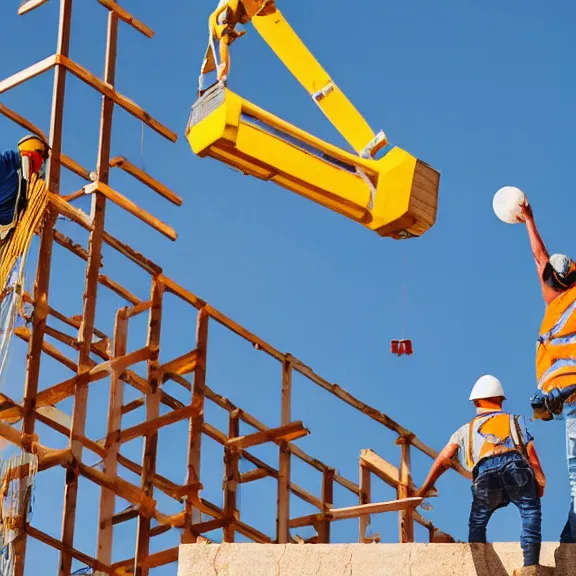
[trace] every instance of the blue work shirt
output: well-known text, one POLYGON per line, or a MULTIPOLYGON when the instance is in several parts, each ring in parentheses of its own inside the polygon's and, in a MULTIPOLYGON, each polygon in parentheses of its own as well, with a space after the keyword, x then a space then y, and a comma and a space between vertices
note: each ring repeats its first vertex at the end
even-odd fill
MULTIPOLYGON (((5 225, 10 224, 13 220, 16 200, 18 192, 19 182, 20 177, 18 172, 21 166, 21 159, 20 154, 16 151, 11 150, 0 153, 0 225, 5 225)), ((23 199, 25 199, 25 188, 23 191, 23 199)))

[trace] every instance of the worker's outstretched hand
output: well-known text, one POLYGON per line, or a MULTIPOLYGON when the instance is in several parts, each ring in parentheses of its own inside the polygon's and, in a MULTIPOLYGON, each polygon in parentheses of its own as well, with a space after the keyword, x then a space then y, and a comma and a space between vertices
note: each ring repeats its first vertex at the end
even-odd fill
POLYGON ((436 488, 432 487, 428 488, 424 486, 414 492, 413 496, 423 498, 438 497, 438 492, 436 488))
POLYGON ((521 222, 525 222, 533 217, 533 215, 532 210, 527 198, 526 197, 526 201, 520 206, 521 214, 522 215, 518 217, 518 221, 521 222))

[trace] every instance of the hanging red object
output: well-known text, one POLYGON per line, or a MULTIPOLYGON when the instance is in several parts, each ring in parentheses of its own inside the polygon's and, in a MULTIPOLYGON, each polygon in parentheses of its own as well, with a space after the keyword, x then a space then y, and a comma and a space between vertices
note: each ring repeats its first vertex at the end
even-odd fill
POLYGON ((399 357, 403 355, 412 355, 413 353, 412 341, 408 339, 404 339, 400 340, 391 340, 391 353, 399 357))

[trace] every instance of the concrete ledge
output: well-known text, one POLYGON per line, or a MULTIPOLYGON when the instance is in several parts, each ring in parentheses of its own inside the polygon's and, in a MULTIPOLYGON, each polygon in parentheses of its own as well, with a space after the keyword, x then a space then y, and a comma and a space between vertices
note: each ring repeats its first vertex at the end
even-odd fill
MULTIPOLYGON (((288 545, 252 544, 188 544, 180 546, 178 576, 513 576, 514 570, 522 567, 522 552, 518 543, 495 543, 486 545, 476 544, 343 544, 318 545, 292 544, 288 545)), ((576 545, 559 545, 555 543, 543 543, 540 563, 545 567, 537 571, 529 570, 526 574, 535 575, 576 576, 576 545)))

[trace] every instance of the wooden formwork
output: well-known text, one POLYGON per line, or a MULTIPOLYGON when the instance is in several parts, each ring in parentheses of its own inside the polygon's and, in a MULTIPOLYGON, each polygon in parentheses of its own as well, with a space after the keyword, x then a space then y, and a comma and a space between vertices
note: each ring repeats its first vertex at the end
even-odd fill
MULTIPOLYGON (((69 58, 72 0, 60 0, 60 18, 57 53, 0 82, 0 95, 42 73, 54 70, 54 81, 50 135, 51 157, 47 173, 48 206, 40 234, 39 256, 33 293, 23 295, 34 311, 26 325, 18 327, 15 334, 29 344, 22 402, 4 396, 0 408, 0 435, 13 444, 38 454, 40 472, 59 465, 65 468, 65 498, 60 540, 26 523, 16 543, 16 576, 23 576, 27 535, 60 551, 59 576, 69 576, 73 558, 102 573, 147 575, 151 569, 177 560, 178 547, 151 554, 150 539, 175 528, 180 531, 182 543, 194 543, 205 533, 221 528, 224 542, 233 542, 236 532, 257 543, 298 542, 289 529, 314 525, 317 534, 308 541, 329 543, 331 522, 346 518, 359 518, 359 542, 367 542, 366 528, 370 514, 398 511, 401 542, 414 541, 414 521, 429 529, 431 542, 446 536, 417 512, 410 469, 410 452, 415 449, 434 459, 437 452, 391 418, 323 378, 292 355, 283 353, 247 330, 165 275, 161 267, 104 229, 106 208, 111 202, 174 241, 176 231, 110 186, 111 167, 124 171, 174 205, 183 203, 173 191, 123 157, 110 157, 113 107, 119 106, 168 140, 175 141, 177 135, 115 89, 117 38, 120 21, 151 38, 154 32, 112 0, 97 0, 109 11, 104 81, 69 58), (359 481, 352 481, 298 447, 296 440, 310 433, 301 421, 292 421, 292 377, 295 372, 398 435, 401 454, 398 468, 368 449, 360 455, 359 481), (281 426, 271 428, 209 387, 206 381, 209 324, 216 322, 279 362, 278 378, 281 389, 281 426), (84 167, 62 151, 65 81, 71 73, 102 95, 99 142, 94 179, 84 167), (86 263, 82 315, 67 316, 50 305, 52 252, 55 243, 86 263), (165 295, 172 294, 197 311, 195 348, 175 357, 163 350, 169 361, 160 362, 160 338, 165 295), (237 494, 237 486, 266 478, 277 480, 276 534, 267 535, 242 521, 237 494), (74 548, 79 476, 101 487, 96 557, 90 557, 74 548), (189 424, 185 482, 181 485, 165 478, 157 468, 158 430, 184 420, 189 424), (144 301, 118 282, 103 273, 102 250, 105 244, 149 274, 149 298, 144 301), (203 435, 224 447, 224 475, 222 507, 204 499, 200 463, 203 435), (85 434, 90 384, 109 377, 110 383, 106 437, 97 440, 85 434), (99 285, 111 290, 126 302, 115 313, 113 334, 107 334, 95 327, 99 285), (137 518, 135 557, 118 562, 112 560, 113 527, 137 518), (322 491, 318 497, 298 485, 291 474, 291 461, 295 457, 322 474, 322 491), (42 354, 50 356, 73 372, 70 378, 39 390, 42 354), (148 317, 146 345, 130 350, 127 337, 131 320, 148 317), (389 502, 371 502, 370 476, 374 475, 396 489, 396 499, 389 502), (46 447, 35 432, 38 421, 68 438, 66 449, 46 447), (89 241, 85 247, 65 235, 57 225, 60 214, 89 232, 89 241), (229 413, 228 430, 222 432, 204 419, 207 400, 229 413), (252 454, 249 448, 265 443, 276 444, 279 456, 278 470, 252 454), (41 409, 74 398, 69 427, 41 409), (83 190, 62 192, 60 184, 62 167, 87 181, 83 190), (358 498, 358 506, 343 508, 334 507, 334 484, 342 486, 358 498), (292 519, 289 507, 292 494, 318 509, 316 514, 292 519), (121 453, 122 444, 141 437, 145 445, 140 463, 121 453), (155 497, 159 491, 181 504, 181 512, 170 515, 159 510, 155 497), (172 380, 190 393, 186 404, 167 392, 164 384, 172 380), (122 427, 123 416, 144 407, 146 419, 135 426, 122 427), (85 449, 103 460, 102 471, 84 463, 85 449), (90 215, 73 204, 75 200, 87 194, 92 198, 90 215), (139 486, 119 476, 120 466, 140 476, 139 486), (140 391, 140 398, 127 402, 123 398, 127 386, 140 391), (125 499, 131 507, 115 514, 115 498, 125 499), (55 319, 77 332, 73 335, 49 325, 55 319), (241 475, 239 468, 240 457, 256 467, 241 475), (250 435, 240 435, 241 421, 257 430, 250 435), (64 344, 75 357, 65 354, 48 339, 64 344), (132 367, 145 361, 146 376, 139 375, 132 367), (161 414, 162 406, 171 410, 161 414)), ((18 113, 0 103, 0 114, 28 130, 42 135, 41 130, 18 113)), ((36 1, 24 4, 19 11, 22 15, 45 3, 36 1)), ((457 464, 457 472, 467 475, 457 464)))

